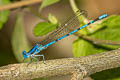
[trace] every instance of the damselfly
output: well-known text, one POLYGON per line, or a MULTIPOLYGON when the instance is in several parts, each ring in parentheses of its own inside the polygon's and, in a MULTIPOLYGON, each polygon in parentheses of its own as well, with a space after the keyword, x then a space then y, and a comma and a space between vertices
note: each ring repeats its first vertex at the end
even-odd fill
POLYGON ((100 20, 107 17, 107 14, 104 14, 100 16, 94 20, 93 20, 86 24, 76 29, 75 28, 79 26, 80 24, 79 19, 78 21, 78 16, 81 16, 83 14, 81 11, 82 14, 77 14, 77 16, 75 16, 67 21, 66 23, 61 26, 63 27, 60 27, 50 34, 50 36, 46 37, 42 42, 41 40, 40 44, 36 44, 29 52, 23 51, 22 53, 24 57, 24 59, 31 58, 31 62, 33 58, 41 56, 43 57, 43 62, 45 62, 45 59, 43 54, 38 54, 39 52, 47 48, 51 45, 64 38, 74 33, 87 26, 95 22, 96 21, 100 20), (71 33, 69 29, 68 31, 68 28, 73 29, 75 29, 72 31, 71 33))

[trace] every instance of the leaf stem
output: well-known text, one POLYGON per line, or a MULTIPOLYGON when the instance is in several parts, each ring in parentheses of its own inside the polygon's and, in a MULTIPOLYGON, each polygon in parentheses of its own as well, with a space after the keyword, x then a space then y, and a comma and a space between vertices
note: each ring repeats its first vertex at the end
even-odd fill
POLYGON ((69 0, 72 8, 74 12, 75 12, 79 10, 76 5, 74 0, 69 0))
MULTIPOLYGON (((76 14, 77 11, 79 11, 79 9, 76 5, 75 0, 69 0, 71 6, 74 13, 76 14)), ((84 24, 86 24, 88 22, 87 18, 86 18, 82 15, 80 16, 78 16, 80 22, 84 24)), ((81 14, 80 11, 79 14, 81 14)))

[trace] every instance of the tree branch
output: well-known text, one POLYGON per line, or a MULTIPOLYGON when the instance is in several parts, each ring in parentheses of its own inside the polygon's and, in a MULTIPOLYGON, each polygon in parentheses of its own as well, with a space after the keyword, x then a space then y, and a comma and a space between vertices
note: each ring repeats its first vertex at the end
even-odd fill
POLYGON ((43 0, 25 0, 21 1, 13 3, 6 5, 1 5, 0 7, 0 11, 5 10, 17 8, 24 6, 30 5, 33 4, 39 3, 43 0))
POLYGON ((97 54, 84 57, 76 58, 67 58, 63 59, 49 60, 46 61, 46 64, 42 63, 41 61, 38 63, 37 64, 33 63, 28 66, 27 67, 27 63, 13 64, 8 65, 6 66, 0 67, 0 79, 3 80, 22 80, 38 78, 43 77, 48 77, 52 76, 61 75, 74 74, 76 77, 76 79, 71 79, 74 80, 78 80, 78 78, 81 79, 86 77, 97 72, 99 72, 103 70, 119 67, 120 67, 120 49, 116 49, 118 50, 115 50, 107 52, 97 54), (77 76, 75 75, 76 73, 77 75, 77 76))

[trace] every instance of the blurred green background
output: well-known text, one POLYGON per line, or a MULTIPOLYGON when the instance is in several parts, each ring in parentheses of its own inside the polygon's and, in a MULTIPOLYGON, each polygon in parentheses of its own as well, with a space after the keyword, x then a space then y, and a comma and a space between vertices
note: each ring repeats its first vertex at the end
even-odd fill
MULTIPOLYGON (((62 24, 68 17, 74 14, 76 8, 77 9, 85 9, 88 13, 87 19, 83 17, 83 19, 79 21, 81 21, 82 25, 86 23, 85 20, 89 21, 90 20, 94 19, 102 14, 106 13, 110 16, 108 18, 95 25, 93 23, 92 28, 85 28, 88 30, 83 30, 79 33, 82 34, 87 35, 87 36, 103 40, 105 40, 120 41, 120 21, 120 15, 119 17, 120 11, 120 5, 119 7, 120 0, 75 0, 76 6, 78 7, 74 8, 73 9, 73 5, 69 2, 73 0, 45 0, 41 3, 40 3, 33 5, 27 6, 9 11, 10 10, 2 11, 0 13, 0 66, 2 66, 15 63, 22 62, 23 58, 22 53, 21 55, 22 50, 28 51, 37 43, 38 43, 43 40, 47 33, 52 31, 57 28, 58 28, 58 25, 62 24)), ((99 45, 95 45, 74 35, 72 35, 54 44, 47 49, 41 52, 42 53, 44 54, 46 59, 54 59, 63 58, 74 57, 85 56, 98 53, 115 49, 119 48, 120 46, 112 45, 105 45, 103 44, 99 45)), ((97 73, 91 76, 94 80, 120 80, 120 69, 118 68, 116 69, 108 70, 97 73)), ((64 76, 62 77, 53 77, 49 79, 48 80, 67 80, 71 78, 68 76, 64 76)), ((15 2, 18 0, 0 0, 0 5, 6 5, 13 2, 15 2)), ((92 80, 89 77, 88 80, 92 80)), ((38 79, 38 80, 42 80, 42 79, 38 79)), ((47 79, 45 79, 43 80, 47 80, 47 79)))

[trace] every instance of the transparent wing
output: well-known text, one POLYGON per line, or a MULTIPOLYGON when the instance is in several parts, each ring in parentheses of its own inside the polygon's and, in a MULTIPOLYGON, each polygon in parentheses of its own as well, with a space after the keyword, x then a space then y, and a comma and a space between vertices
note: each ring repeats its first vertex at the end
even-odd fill
POLYGON ((77 28, 78 26, 79 28, 80 23, 78 19, 78 16, 84 15, 86 15, 86 12, 82 10, 80 10, 81 12, 80 13, 82 14, 77 14, 77 16, 75 15, 74 15, 66 20, 61 26, 62 27, 58 27, 55 31, 51 32, 48 36, 45 37, 45 39, 42 39, 44 40, 39 43, 42 45, 44 45, 48 43, 61 37, 70 32, 70 30, 73 30, 77 28))

